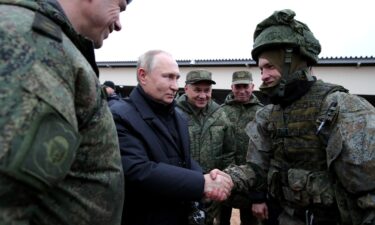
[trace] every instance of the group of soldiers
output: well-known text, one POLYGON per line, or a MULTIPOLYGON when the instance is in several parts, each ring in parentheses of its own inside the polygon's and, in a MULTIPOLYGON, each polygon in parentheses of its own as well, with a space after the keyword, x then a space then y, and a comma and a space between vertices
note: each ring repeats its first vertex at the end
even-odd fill
MULTIPOLYGON (((246 124, 254 118, 256 111, 263 106, 253 93, 254 85, 252 81, 252 74, 248 71, 235 71, 232 76, 231 92, 226 98, 224 103, 221 106, 212 99, 212 85, 217 83, 212 78, 212 72, 200 69, 191 71, 187 74, 185 84, 185 93, 177 98, 177 109, 188 121, 190 141, 190 151, 193 157, 202 167, 206 173, 215 168, 222 170, 233 164, 238 165, 245 164, 246 155, 249 138, 245 132, 246 124)), ((207 213, 206 224, 213 224, 215 216, 218 224, 230 224, 231 210, 230 206, 213 204, 212 206, 207 207, 207 213)), ((241 224, 255 224, 256 220, 251 213, 251 206, 241 209, 241 224)))
MULTIPOLYGON (((321 81, 314 76, 312 66, 317 64, 321 46, 306 24, 294 19, 295 13, 290 10, 277 11, 257 25, 254 34, 252 57, 260 68, 262 81, 259 90, 268 96, 271 104, 263 106, 252 92, 254 87, 251 74, 246 71, 236 71, 232 77, 232 91, 221 106, 211 99, 213 79, 210 70, 191 70, 186 77, 185 93, 176 100, 178 111, 188 123, 191 156, 202 165, 204 176, 191 160, 181 161, 161 156, 161 163, 140 161, 136 153, 149 160, 154 152, 142 152, 143 148, 151 149, 163 142, 171 146, 169 154, 176 148, 187 146, 185 140, 176 136, 184 121, 170 120, 172 104, 164 105, 160 102, 175 102, 171 94, 161 96, 157 105, 148 94, 158 95, 166 81, 177 90, 178 64, 165 52, 156 52, 144 58, 146 62, 152 57, 165 60, 160 67, 170 66, 173 70, 165 80, 157 80, 158 73, 151 74, 146 70, 152 63, 146 63, 137 73, 140 85, 130 98, 118 116, 122 123, 114 124, 104 93, 100 87, 93 49, 101 47, 103 39, 113 30, 121 30, 118 14, 132 1, 93 0, 89 1, 58 0, 0 0, 0 37, 2 45, 0 49, 0 201, 0 224, 53 224, 96 225, 125 224, 122 209, 126 189, 139 196, 126 195, 141 209, 147 208, 148 217, 131 217, 132 224, 170 224, 174 221, 186 221, 185 206, 179 198, 194 199, 203 197, 224 202, 204 201, 199 203, 207 213, 205 224, 229 224, 231 207, 240 208, 242 224, 319 225, 375 225, 375 108, 360 97, 351 94, 342 86, 321 81), (164 123, 172 132, 172 139, 156 135, 151 138, 141 136, 143 127, 148 133, 156 120, 147 120, 151 114, 137 108, 141 101, 145 110, 151 105, 163 110, 164 123), (160 190, 145 191, 153 188, 151 184, 169 182, 174 172, 171 167, 196 183, 185 182, 186 177, 180 177, 179 182, 189 187, 189 196, 180 189, 170 198, 164 189, 173 188, 166 185, 160 190), (109 12, 115 7, 117 15, 109 27, 103 21, 104 33, 90 31, 92 27, 99 26, 98 19, 89 15, 109 12), (124 170, 128 178, 138 173, 142 176, 128 180, 133 183, 124 184, 124 170), (180 214, 170 219, 164 209, 175 210, 180 214), (159 201, 158 191, 163 192, 165 202, 159 201), (137 168, 149 164, 143 172, 137 168), (125 158, 121 156, 119 150, 128 154, 125 158), (157 171, 163 176, 154 177, 157 171), (122 116, 128 112, 135 114, 122 116)), ((189 159, 190 155, 184 155, 182 159, 189 159)))

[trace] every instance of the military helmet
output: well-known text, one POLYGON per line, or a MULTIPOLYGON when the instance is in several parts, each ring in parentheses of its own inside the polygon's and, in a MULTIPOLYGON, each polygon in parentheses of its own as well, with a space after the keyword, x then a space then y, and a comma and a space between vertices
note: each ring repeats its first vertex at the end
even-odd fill
POLYGON ((309 65, 317 64, 318 56, 321 51, 321 47, 319 41, 314 36, 306 24, 294 19, 295 12, 289 9, 279 11, 276 11, 270 16, 257 25, 254 35, 254 41, 252 53, 252 58, 257 61, 262 51, 272 48, 283 47, 297 49, 301 55, 305 57, 309 65))

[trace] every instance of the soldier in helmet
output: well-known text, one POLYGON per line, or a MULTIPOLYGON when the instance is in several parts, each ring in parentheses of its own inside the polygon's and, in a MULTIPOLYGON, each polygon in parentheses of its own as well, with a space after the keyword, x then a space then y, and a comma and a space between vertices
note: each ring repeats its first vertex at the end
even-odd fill
POLYGON ((121 216, 124 197, 124 180, 116 129, 98 78, 99 71, 95 61, 94 48, 100 48, 105 38, 113 31, 122 30, 119 15, 132 0, 0 0, 0 119, 0 224, 64 225, 121 225, 121 216))
MULTIPOLYGON (((365 100, 357 96, 349 94, 347 90, 339 85, 326 83, 313 76, 311 66, 317 63, 321 48, 318 41, 306 25, 294 19, 295 13, 290 10, 275 11, 275 13, 257 25, 254 35, 254 47, 251 54, 260 69, 263 83, 259 89, 270 97, 272 103, 257 112, 255 119, 247 127, 247 132, 250 138, 247 159, 248 165, 232 167, 227 170, 236 185, 231 193, 239 192, 244 194, 254 191, 267 195, 281 204, 283 211, 279 217, 279 225, 292 225, 313 224, 317 225, 334 224, 375 224, 375 153, 375 108, 365 100)), ((253 214, 260 218, 267 217, 267 207, 253 206, 253 214)))

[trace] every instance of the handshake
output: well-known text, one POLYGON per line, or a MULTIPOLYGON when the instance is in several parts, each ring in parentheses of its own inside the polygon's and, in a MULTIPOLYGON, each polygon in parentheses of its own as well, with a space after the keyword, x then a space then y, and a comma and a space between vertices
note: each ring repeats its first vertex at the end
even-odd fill
POLYGON ((209 174, 205 174, 204 177, 205 181, 204 188, 204 197, 211 200, 216 201, 223 201, 227 199, 230 195, 231 191, 233 187, 233 182, 230 176, 226 173, 217 169, 213 169, 209 174))

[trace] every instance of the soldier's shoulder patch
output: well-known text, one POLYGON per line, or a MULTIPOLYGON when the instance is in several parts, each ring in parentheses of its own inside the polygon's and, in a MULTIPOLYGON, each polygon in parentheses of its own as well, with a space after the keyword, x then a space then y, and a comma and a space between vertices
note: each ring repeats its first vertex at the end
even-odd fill
POLYGON ((59 42, 63 41, 62 40, 62 32, 61 28, 57 24, 47 17, 42 14, 38 12, 36 12, 33 23, 32 28, 34 31, 51 38, 59 42))

